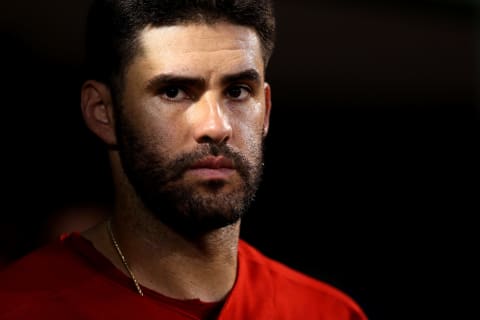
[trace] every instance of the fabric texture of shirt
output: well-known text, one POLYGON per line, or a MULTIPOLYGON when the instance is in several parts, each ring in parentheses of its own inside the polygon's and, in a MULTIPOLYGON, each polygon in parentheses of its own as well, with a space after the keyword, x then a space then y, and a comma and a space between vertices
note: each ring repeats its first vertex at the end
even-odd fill
MULTIPOLYGON (((143 287, 145 296, 140 296, 133 287, 132 280, 115 267, 110 261, 94 248, 93 244, 77 233, 73 233, 55 242, 33 252, 13 263, 0 273, 0 319, 4 320, 68 319, 72 320, 123 319, 166 319, 170 320, 205 319, 205 311, 209 311, 217 306, 196 300, 181 301, 167 297, 143 287)), ((329 284, 299 272, 277 261, 270 259, 244 241, 240 239, 238 257, 238 275, 234 286, 222 305, 220 310, 215 312, 219 320, 266 320, 367 320, 366 316, 357 303, 347 295, 329 284)))

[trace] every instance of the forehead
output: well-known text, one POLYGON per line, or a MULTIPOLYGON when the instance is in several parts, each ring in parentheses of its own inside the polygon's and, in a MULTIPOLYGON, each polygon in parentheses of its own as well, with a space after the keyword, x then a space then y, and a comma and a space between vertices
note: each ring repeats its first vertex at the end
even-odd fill
POLYGON ((251 28, 222 22, 213 24, 192 24, 156 27, 148 27, 141 31, 139 38, 139 50, 132 62, 130 71, 142 72, 146 76, 161 73, 184 73, 193 74, 197 73, 205 76, 209 74, 238 72, 247 69, 255 69, 263 76, 263 62, 261 45, 257 33, 251 28))

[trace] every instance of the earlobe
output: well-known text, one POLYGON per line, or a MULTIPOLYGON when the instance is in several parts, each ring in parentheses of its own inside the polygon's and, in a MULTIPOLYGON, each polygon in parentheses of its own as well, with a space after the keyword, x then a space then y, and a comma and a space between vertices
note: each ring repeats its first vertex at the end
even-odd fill
POLYGON ((84 83, 81 90, 81 104, 82 114, 87 127, 103 141, 107 144, 112 146, 116 145, 115 128, 114 124, 111 93, 108 87, 104 84, 97 81, 89 80, 84 83))
POLYGON ((265 109, 264 124, 263 133, 264 137, 267 135, 269 127, 270 116, 271 108, 271 88, 269 84, 265 82, 264 86, 265 104, 265 109))

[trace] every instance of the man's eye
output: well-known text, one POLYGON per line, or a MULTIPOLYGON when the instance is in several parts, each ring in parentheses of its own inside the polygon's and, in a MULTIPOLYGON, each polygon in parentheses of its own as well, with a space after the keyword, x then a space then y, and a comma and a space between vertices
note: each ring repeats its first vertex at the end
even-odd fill
POLYGON ((164 88, 160 91, 160 95, 164 98, 168 100, 177 101, 183 100, 187 98, 188 98, 188 96, 185 91, 178 87, 172 86, 164 88))
POLYGON ((227 95, 231 98, 235 99, 236 100, 242 100, 248 97, 250 93, 250 91, 248 87, 240 86, 234 86, 227 89, 227 95))

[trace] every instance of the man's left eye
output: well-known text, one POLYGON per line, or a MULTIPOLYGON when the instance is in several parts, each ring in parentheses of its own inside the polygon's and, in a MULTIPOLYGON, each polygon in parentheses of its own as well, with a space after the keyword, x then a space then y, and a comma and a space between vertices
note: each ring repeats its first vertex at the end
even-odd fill
POLYGON ((249 88, 242 86, 234 86, 227 89, 227 95, 231 98, 238 100, 241 100, 247 98, 250 93, 250 92, 249 88))

